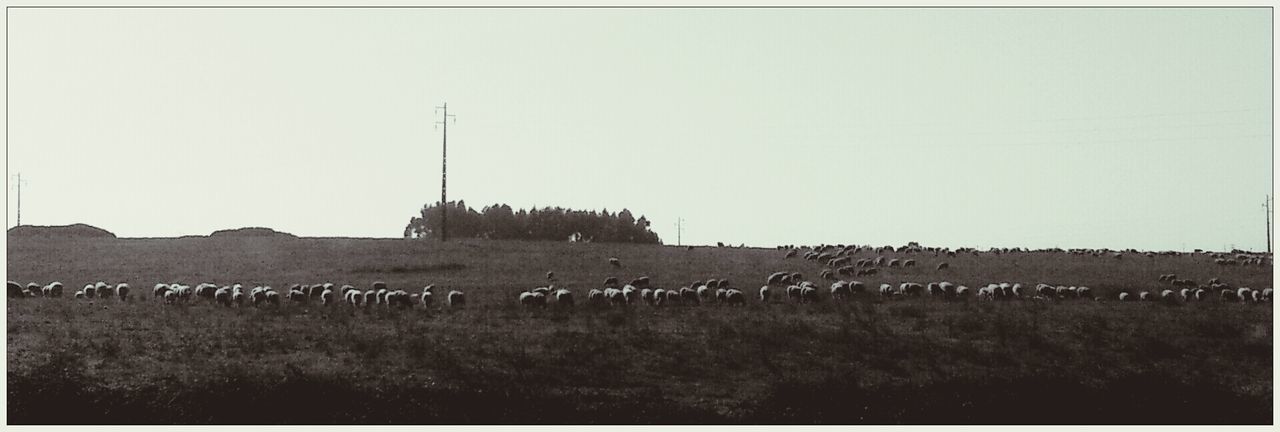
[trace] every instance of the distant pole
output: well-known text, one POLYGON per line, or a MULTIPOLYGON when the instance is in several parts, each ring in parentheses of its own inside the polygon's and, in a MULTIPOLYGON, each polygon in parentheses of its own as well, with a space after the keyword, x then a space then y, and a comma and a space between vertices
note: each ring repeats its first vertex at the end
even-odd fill
POLYGON ((22 182, 20 173, 18 173, 17 176, 17 226, 21 226, 21 186, 22 182))
POLYGON ((676 217, 676 245, 682 245, 680 236, 685 233, 685 228, 684 224, 685 220, 684 217, 676 217))
POLYGON ((447 127, 449 118, 453 117, 456 124, 456 116, 452 116, 447 113, 447 102, 442 106, 436 107, 438 112, 442 110, 443 112, 442 120, 435 123, 443 125, 442 144, 442 173, 441 196, 441 218, 440 238, 441 242, 447 241, 447 127))
POLYGON ((1266 218, 1267 248, 1267 253, 1270 254, 1272 253, 1271 239, 1271 233, 1270 224, 1271 214, 1270 203, 1271 199, 1270 195, 1267 195, 1264 201, 1264 215, 1266 218))

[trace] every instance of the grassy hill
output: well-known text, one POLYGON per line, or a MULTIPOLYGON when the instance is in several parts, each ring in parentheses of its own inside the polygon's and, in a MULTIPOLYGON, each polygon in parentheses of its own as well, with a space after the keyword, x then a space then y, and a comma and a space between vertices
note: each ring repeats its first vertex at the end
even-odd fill
MULTIPOLYGON (((1106 302, 946 302, 927 299, 883 302, 871 296, 849 304, 749 304, 745 307, 704 306, 596 308, 583 306, 587 291, 611 275, 626 279, 647 274, 658 287, 677 287, 705 278, 725 278, 752 294, 772 270, 800 271, 815 282, 822 267, 772 249, 684 248, 652 245, 464 240, 444 244, 402 239, 325 239, 270 236, 220 236, 174 239, 54 239, 9 237, 9 278, 20 283, 59 280, 72 289, 93 281, 128 282, 137 294, 130 302, 39 299, 8 300, 9 422, 18 423, 890 423, 1270 423, 1272 398, 1272 307, 1212 302, 1182 305, 1106 302), (347 283, 365 288, 376 279, 415 293, 427 283, 468 293, 464 309, 360 310, 297 303, 278 310, 226 309, 199 302, 186 306, 165 306, 147 297, 157 282, 242 284, 347 283), (515 304, 518 292, 544 284, 549 269, 579 297, 579 308, 528 310, 515 304), (609 256, 621 259, 621 269, 608 265, 609 256)), ((885 254, 915 258, 921 265, 860 279, 873 287, 883 283, 947 281, 972 286, 998 281, 1087 285, 1108 300, 1121 290, 1160 289, 1159 274, 1173 273, 1202 282, 1212 277, 1254 288, 1271 286, 1271 267, 1221 267, 1205 256, 1101 257, 1027 253, 944 258, 926 254, 885 254), (933 270, 943 260, 952 268, 933 270)))

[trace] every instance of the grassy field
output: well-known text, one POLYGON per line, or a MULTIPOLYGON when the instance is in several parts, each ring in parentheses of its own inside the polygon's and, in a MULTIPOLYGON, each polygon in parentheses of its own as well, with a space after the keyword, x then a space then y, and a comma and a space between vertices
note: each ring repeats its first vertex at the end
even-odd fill
MULTIPOLYGON (((528 310, 515 303, 518 292, 544 284, 549 269, 580 298, 610 275, 625 279, 647 274, 658 287, 678 287, 703 278, 727 278, 751 295, 774 270, 800 271, 815 282, 822 267, 776 250, 462 240, 445 244, 398 239, 234 238, 38 240, 10 237, 8 245, 8 279, 22 283, 60 281, 72 292, 90 281, 129 282, 137 295, 128 302, 64 298, 7 300, 8 422, 18 424, 73 423, 364 424, 411 423, 828 423, 915 424, 1272 423, 1272 305, 1208 302, 1182 305, 1072 301, 948 302, 925 299, 883 302, 871 297, 848 303, 791 304, 750 302, 746 307, 692 306, 528 310), (365 289, 374 279, 417 293, 426 283, 467 292, 467 307, 391 311, 292 305, 277 309, 227 309, 199 302, 168 307, 147 297, 157 282, 269 284, 280 289, 294 283, 345 282, 365 289), (612 268, 606 258, 618 256, 624 267, 612 268)), ((883 283, 947 281, 972 286, 996 281, 1086 285, 1108 300, 1121 290, 1160 289, 1159 274, 1172 273, 1201 282, 1216 276, 1236 286, 1272 287, 1271 267, 1220 267, 1204 256, 1110 258, 1036 253, 941 257, 906 253, 921 265, 860 279, 873 287, 883 283), (949 261, 951 269, 934 271, 939 261, 949 261)))

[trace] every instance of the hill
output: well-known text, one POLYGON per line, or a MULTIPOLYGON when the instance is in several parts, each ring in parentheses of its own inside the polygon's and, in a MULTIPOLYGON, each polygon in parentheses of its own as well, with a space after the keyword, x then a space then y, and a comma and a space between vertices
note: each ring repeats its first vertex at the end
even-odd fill
POLYGON ((211 237, 269 237, 292 238, 299 238, 293 234, 276 231, 270 228, 260 227, 244 227, 246 228, 231 229, 215 231, 208 236, 211 237))
POLYGON ((9 238, 116 238, 116 235, 106 230, 82 223, 58 226, 39 226, 31 225, 17 226, 9 229, 8 234, 9 238))

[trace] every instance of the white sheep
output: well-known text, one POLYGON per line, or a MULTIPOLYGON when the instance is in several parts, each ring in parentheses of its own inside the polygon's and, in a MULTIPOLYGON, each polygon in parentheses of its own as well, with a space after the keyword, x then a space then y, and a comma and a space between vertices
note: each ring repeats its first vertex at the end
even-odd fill
POLYGON ((1129 293, 1125 292, 1121 292, 1118 296, 1118 300, 1122 302, 1130 301, 1131 297, 1129 293))
POLYGON ((1037 284, 1035 292, 1036 292, 1036 295, 1049 298, 1054 297, 1057 293, 1056 289, 1053 286, 1041 283, 1042 284, 1037 284))
POLYGON ((819 298, 818 297, 818 292, 816 288, 812 286, 805 286, 801 288, 800 297, 803 302, 817 302, 819 298))
POLYGON ((163 297, 166 292, 170 290, 170 288, 168 284, 161 283, 157 283, 153 289, 153 298, 163 297))
POLYGON ((1236 290, 1236 295, 1240 301, 1247 301, 1251 299, 1250 289, 1246 287, 1241 287, 1236 290))
POLYGON ((892 296, 895 292, 894 288, 890 284, 884 283, 879 286, 879 294, 883 297, 888 297, 892 296))
POLYGON ((570 307, 574 306, 574 301, 573 297, 572 292, 567 289, 557 289, 554 294, 557 304, 566 307, 570 307))
POLYGON ((1208 292, 1204 289, 1196 289, 1194 293, 1194 296, 1195 300, 1199 301, 1203 301, 1207 296, 1208 292))
POLYGON ((532 307, 536 306, 541 307, 546 307, 546 299, 545 294, 533 292, 523 292, 519 294, 519 301, 521 305, 528 307, 532 307))
POLYGON ((971 294, 971 290, 968 286, 961 285, 956 288, 956 297, 966 297, 971 294))
POLYGON ((1010 287, 1009 291, 1012 297, 1016 297, 1020 298, 1024 296, 1025 291, 1020 283, 1015 283, 1010 287))
POLYGON ((758 298, 762 302, 769 302, 771 299, 771 293, 770 289, 768 285, 763 285, 759 290, 758 298))
POLYGON ((290 290, 288 294, 288 298, 292 301, 296 303, 305 302, 309 296, 301 288, 296 290, 290 290))
POLYGON ((838 300, 842 300, 846 299, 852 294, 848 283, 844 281, 838 281, 831 284, 830 289, 830 294, 833 299, 838 300))
POLYGON ((86 297, 86 293, 82 290, 78 290, 74 295, 74 298, 78 299, 82 299, 86 297))
POLYGON ((1155 299, 1152 293, 1151 293, 1147 291, 1141 291, 1138 296, 1140 301, 1152 301, 1155 299))
POLYGON ((321 304, 325 306, 329 306, 333 304, 335 295, 334 290, 326 288, 321 292, 320 296, 321 304))
POLYGON ((232 285, 231 301, 237 305, 235 306, 243 306, 245 296, 241 286, 238 284, 232 285))
POLYGON ((602 292, 606 300, 612 305, 617 305, 626 303, 624 298, 623 298, 621 290, 614 288, 607 288, 602 292))
POLYGON ((1178 296, 1181 301, 1186 302, 1191 298, 1192 294, 1191 290, 1188 288, 1183 288, 1178 291, 1178 296))
POLYGON ((624 286, 621 290, 621 294, 626 304, 632 304, 636 303, 637 298, 639 295, 639 293, 635 286, 629 284, 624 286))
POLYGON ((712 293, 710 285, 701 285, 696 288, 696 293, 698 298, 700 302, 704 302, 711 299, 712 293))
POLYGON ((1095 299, 1092 293, 1092 289, 1086 286, 1078 286, 1075 292, 1078 298, 1095 299))
POLYGON ((740 305, 745 303, 745 297, 743 293, 739 290, 731 288, 727 290, 725 301, 727 304, 736 305, 740 305))
POLYGON ((230 308, 232 301, 232 289, 228 286, 217 289, 215 293, 215 300, 217 303, 230 308))
POLYGON ((273 306, 280 306, 280 295, 274 290, 269 287, 264 291, 265 297, 267 303, 273 306))
POLYGON ((1260 297, 1263 302, 1271 302, 1273 293, 1273 288, 1264 288, 1261 292, 1260 297))
MULTIPOLYGON (((166 304, 173 304, 178 301, 180 296, 177 291, 171 290, 164 292, 163 298, 166 304)), ((85 295, 88 296, 90 291, 85 291, 85 295)))
POLYGON ((364 291, 363 296, 362 304, 366 307, 368 307, 379 303, 378 294, 377 290, 372 289, 364 291))
POLYGON ((463 292, 456 290, 451 290, 447 296, 447 300, 450 307, 459 307, 465 305, 465 296, 463 292))
POLYGON ((419 303, 425 308, 431 307, 433 303, 433 292, 429 291, 423 291, 419 297, 419 303))

